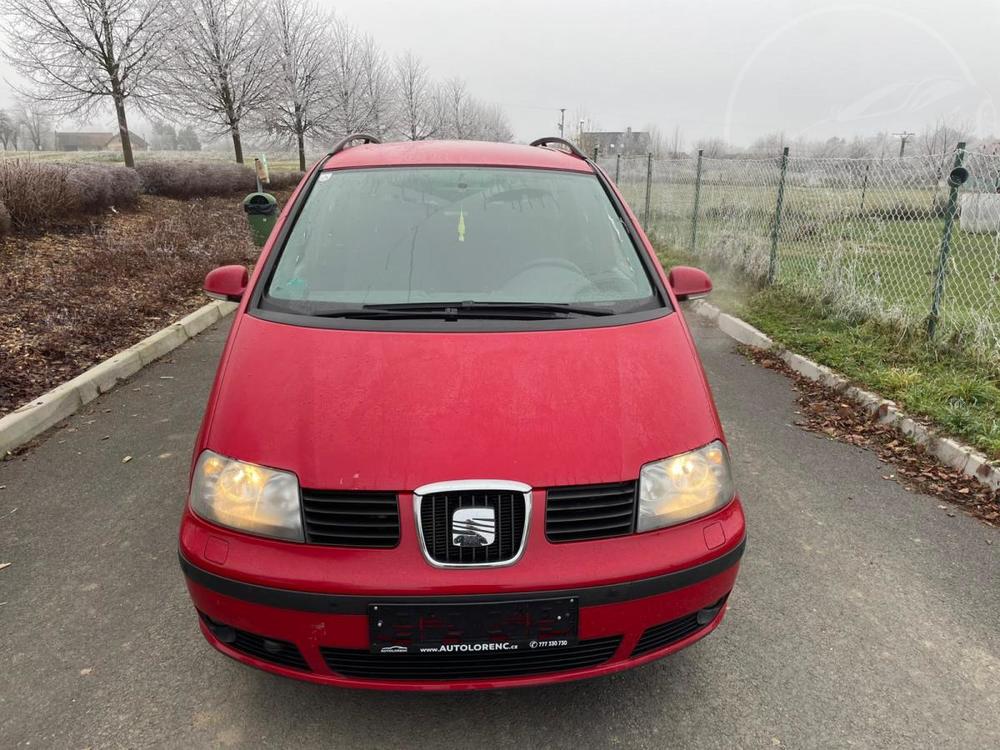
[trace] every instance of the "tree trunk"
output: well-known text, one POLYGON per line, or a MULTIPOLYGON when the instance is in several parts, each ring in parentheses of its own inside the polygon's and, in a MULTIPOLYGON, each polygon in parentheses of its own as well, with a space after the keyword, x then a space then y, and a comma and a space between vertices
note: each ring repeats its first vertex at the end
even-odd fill
POLYGON ((244 164, 244 158, 239 127, 238 123, 231 127, 231 132, 234 148, 236 164, 244 164))
POLYGON ((305 172, 306 168, 306 164, 304 146, 304 135, 301 131, 297 133, 298 152, 299 160, 299 171, 305 172))
POLYGON ((127 121, 123 97, 117 94, 114 98, 114 104, 118 123, 124 163, 126 167, 134 168, 135 164, 127 121))

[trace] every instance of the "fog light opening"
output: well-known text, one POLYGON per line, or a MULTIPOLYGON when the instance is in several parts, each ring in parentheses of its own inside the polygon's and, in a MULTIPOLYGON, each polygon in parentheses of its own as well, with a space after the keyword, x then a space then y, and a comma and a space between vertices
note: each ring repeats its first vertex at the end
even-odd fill
POLYGON ((236 631, 231 627, 214 621, 206 615, 202 614, 203 619, 208 628, 216 639, 225 644, 231 644, 235 642, 236 638, 236 631))
POLYGON ((716 618, 716 617, 725 605, 728 595, 722 598, 717 602, 709 607, 704 608, 698 611, 697 616, 697 623, 700 625, 706 625, 716 618))

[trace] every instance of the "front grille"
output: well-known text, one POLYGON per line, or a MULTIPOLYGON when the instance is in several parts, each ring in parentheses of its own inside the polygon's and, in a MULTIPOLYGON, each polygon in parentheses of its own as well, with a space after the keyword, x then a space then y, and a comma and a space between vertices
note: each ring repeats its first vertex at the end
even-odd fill
POLYGON ((645 630, 630 656, 635 657, 667 646, 683 639, 702 629, 706 625, 698 623, 698 612, 659 625, 653 626, 645 630))
POLYGON ((599 539, 630 534, 634 531, 637 488, 637 481, 619 483, 558 487, 547 489, 546 512, 546 536, 550 542, 566 542, 599 539))
POLYGON ((481 564, 500 563, 515 558, 521 549, 526 523, 526 506, 524 494, 514 491, 477 490, 431 493, 420 498, 420 520, 425 548, 429 557, 436 562, 447 564, 481 564), (474 507, 491 507, 495 515, 495 538, 491 544, 479 547, 468 547, 456 546, 452 541, 452 517, 457 509, 474 507))
POLYGON ((202 618, 211 631, 224 643, 231 648, 254 658, 298 670, 311 671, 298 648, 292 643, 274 639, 244 631, 214 621, 202 613, 202 618))
POLYGON ((471 653, 421 654, 373 654, 366 650, 321 648, 322 655, 331 671, 350 677, 383 680, 452 680, 512 677, 582 669, 599 665, 612 657, 621 641, 621 635, 579 642, 577 645, 552 649, 506 651, 471 653))
POLYGON ((366 548, 391 548, 398 545, 400 536, 398 501, 395 493, 387 492, 335 491, 303 489, 302 494, 306 541, 313 544, 366 548))

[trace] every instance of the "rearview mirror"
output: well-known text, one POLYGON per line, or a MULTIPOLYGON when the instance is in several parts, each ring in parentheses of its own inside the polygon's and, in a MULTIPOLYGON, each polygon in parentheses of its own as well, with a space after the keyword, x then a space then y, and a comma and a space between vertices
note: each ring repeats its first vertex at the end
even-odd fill
POLYGON ((248 284, 249 276, 247 269, 241 265, 228 265, 214 269, 206 275, 203 287, 208 296, 217 299, 238 302, 242 297, 248 284))
POLYGON ((690 300, 707 296, 713 289, 711 280, 707 273, 697 268, 685 266, 675 266, 669 271, 668 282, 678 300, 690 300))

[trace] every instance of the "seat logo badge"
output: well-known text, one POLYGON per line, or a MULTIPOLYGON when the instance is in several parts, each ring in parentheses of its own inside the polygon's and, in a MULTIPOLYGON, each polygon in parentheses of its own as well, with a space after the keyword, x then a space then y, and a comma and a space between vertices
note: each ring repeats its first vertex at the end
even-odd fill
POLYGON ((483 547, 491 545, 495 539, 496 522, 494 507, 473 507, 471 508, 459 508, 453 513, 451 526, 452 536, 452 545, 460 547, 483 547))

